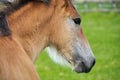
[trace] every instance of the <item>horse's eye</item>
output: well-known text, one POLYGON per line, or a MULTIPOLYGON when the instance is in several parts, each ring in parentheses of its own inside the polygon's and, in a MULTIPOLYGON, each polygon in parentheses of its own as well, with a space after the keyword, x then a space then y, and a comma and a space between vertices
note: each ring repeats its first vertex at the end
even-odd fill
POLYGON ((73 23, 80 25, 81 21, 81 19, 80 18, 76 18, 72 20, 75 22, 73 23))

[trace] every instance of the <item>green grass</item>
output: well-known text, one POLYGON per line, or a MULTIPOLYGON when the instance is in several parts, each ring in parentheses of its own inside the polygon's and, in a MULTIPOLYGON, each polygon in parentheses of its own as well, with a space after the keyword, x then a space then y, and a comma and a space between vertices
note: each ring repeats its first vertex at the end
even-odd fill
POLYGON ((35 64, 38 72, 41 79, 42 80, 120 80, 119 78, 120 76, 120 13, 114 13, 110 12, 112 13, 81 13, 82 19, 82 24, 84 32, 86 35, 88 39, 92 49, 96 58, 96 63, 91 72, 87 74, 78 74, 74 72, 70 69, 65 67, 61 67, 60 65, 56 64, 52 61, 51 60, 48 56, 44 50, 43 52, 38 59, 35 64))

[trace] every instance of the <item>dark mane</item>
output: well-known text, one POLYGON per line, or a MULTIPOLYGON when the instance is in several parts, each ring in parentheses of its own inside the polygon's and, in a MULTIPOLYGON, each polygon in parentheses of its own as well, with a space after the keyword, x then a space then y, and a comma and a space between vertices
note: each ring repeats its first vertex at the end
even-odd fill
POLYGON ((5 14, 9 14, 15 10, 17 10, 18 9, 29 1, 32 1, 30 0, 1 0, 0 2, 2 5, 2 9, 1 7, 0 11, 7 13, 5 14))
POLYGON ((51 1, 49 0, 0 0, 0 36, 7 36, 11 35, 11 30, 9 29, 9 25, 7 21, 7 15, 11 14, 13 11, 17 10, 26 4, 31 1, 35 1, 39 2, 37 1, 42 2, 46 4, 47 4, 51 1))
POLYGON ((46 4, 47 4, 51 1, 49 0, 0 0, 0 11, 5 12, 7 14, 9 14, 14 11, 18 9, 26 4, 31 1, 37 1, 42 2, 46 4))

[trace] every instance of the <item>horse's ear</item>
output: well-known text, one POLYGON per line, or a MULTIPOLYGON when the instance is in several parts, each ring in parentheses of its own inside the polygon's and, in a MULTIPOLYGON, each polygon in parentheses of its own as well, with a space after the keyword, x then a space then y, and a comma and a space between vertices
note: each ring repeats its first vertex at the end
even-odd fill
POLYGON ((7 20, 7 16, 4 12, 0 12, 0 36, 7 36, 11 34, 11 32, 9 28, 7 20))

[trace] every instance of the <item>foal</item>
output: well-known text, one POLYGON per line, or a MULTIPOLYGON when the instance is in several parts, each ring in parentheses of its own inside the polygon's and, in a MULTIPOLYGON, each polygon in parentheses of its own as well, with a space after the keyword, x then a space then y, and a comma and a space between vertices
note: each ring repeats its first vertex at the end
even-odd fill
POLYGON ((39 79, 38 75, 34 66, 34 62, 37 58, 39 54, 43 49, 47 47, 50 57, 58 63, 67 64, 74 68, 74 70, 78 73, 86 72, 84 73, 86 73, 90 71, 93 66, 95 62, 95 60, 94 56, 84 35, 82 32, 82 27, 80 26, 81 20, 81 19, 78 13, 72 4, 70 0, 18 0, 17 7, 16 5, 15 10, 13 9, 8 16, 8 21, 4 14, 2 18, 1 16, 0 23, 0 80, 39 80, 39 79))

